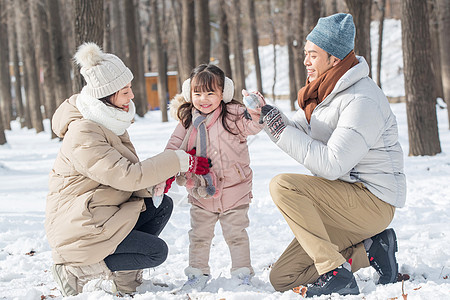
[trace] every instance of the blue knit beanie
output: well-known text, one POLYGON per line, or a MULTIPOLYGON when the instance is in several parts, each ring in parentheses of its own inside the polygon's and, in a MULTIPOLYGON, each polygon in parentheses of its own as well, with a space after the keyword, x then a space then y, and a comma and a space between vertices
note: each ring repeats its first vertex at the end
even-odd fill
POLYGON ((324 18, 320 18, 317 24, 305 39, 310 41, 330 54, 342 60, 347 56, 354 47, 355 27, 352 15, 343 13, 339 13, 324 18))

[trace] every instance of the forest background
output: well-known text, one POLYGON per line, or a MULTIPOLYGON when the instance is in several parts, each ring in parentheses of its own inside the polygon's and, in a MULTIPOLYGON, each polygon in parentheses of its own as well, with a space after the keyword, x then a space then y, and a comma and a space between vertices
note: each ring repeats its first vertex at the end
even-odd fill
POLYGON ((11 121, 19 120, 22 127, 33 128, 39 133, 44 130, 43 119, 50 118, 59 104, 74 93, 78 93, 84 84, 78 69, 71 59, 78 46, 87 40, 100 44, 105 51, 114 53, 123 59, 135 75, 133 85, 137 114, 142 117, 148 110, 148 99, 145 83, 145 73, 152 72, 159 74, 157 82, 158 95, 163 122, 167 122, 168 85, 167 72, 176 71, 178 84, 188 77, 191 70, 200 63, 218 64, 235 83, 235 96, 239 99, 240 92, 245 86, 246 77, 254 66, 257 89, 273 99, 276 80, 276 45, 286 45, 288 53, 288 63, 289 93, 283 97, 291 100, 291 110, 295 110, 296 93, 307 79, 303 65, 303 47, 305 38, 320 17, 339 12, 347 12, 353 15, 356 27, 355 52, 371 63, 370 22, 378 19, 380 36, 376 72, 371 75, 380 86, 381 50, 383 35, 383 19, 388 18, 401 18, 405 91, 405 97, 396 100, 407 102, 409 148, 409 155, 434 155, 441 152, 435 108, 436 98, 450 99, 450 40, 446 36, 450 30, 450 0, 429 0, 425 1, 401 0, 210 0, 0 0, 0 145, 7 143, 5 130, 11 130, 11 121), (274 53, 273 89, 263 90, 259 46, 272 45, 274 53))

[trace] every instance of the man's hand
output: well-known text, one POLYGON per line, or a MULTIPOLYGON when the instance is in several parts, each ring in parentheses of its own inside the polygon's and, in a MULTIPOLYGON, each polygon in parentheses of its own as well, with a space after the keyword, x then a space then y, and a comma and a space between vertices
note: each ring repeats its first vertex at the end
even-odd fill
POLYGON ((286 125, 284 121, 280 111, 277 108, 270 105, 266 105, 261 108, 261 116, 260 123, 266 123, 268 129, 270 134, 277 141, 282 133, 286 127, 286 125))

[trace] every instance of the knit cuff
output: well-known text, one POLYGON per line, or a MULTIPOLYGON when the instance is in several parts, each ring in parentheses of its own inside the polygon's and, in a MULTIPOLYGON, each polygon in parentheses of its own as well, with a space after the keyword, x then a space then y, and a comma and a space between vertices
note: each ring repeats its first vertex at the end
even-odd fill
POLYGON ((175 152, 177 155, 179 160, 180 166, 180 172, 187 172, 189 169, 189 164, 190 160, 189 157, 190 155, 184 151, 182 150, 175 150, 175 152))

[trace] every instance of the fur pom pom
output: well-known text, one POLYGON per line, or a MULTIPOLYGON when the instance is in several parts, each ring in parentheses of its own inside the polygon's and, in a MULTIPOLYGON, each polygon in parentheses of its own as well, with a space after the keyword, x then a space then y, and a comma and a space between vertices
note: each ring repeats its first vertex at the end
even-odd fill
POLYGON ((103 56, 105 55, 97 44, 90 42, 86 42, 88 43, 84 43, 80 46, 79 46, 78 50, 74 56, 76 63, 82 67, 88 68, 92 67, 96 65, 103 60, 104 60, 103 56))
POLYGON ((169 110, 171 117, 175 119, 175 120, 179 120, 178 116, 177 115, 179 107, 183 104, 188 102, 183 96, 182 94, 178 94, 174 96, 174 98, 170 101, 169 110))

